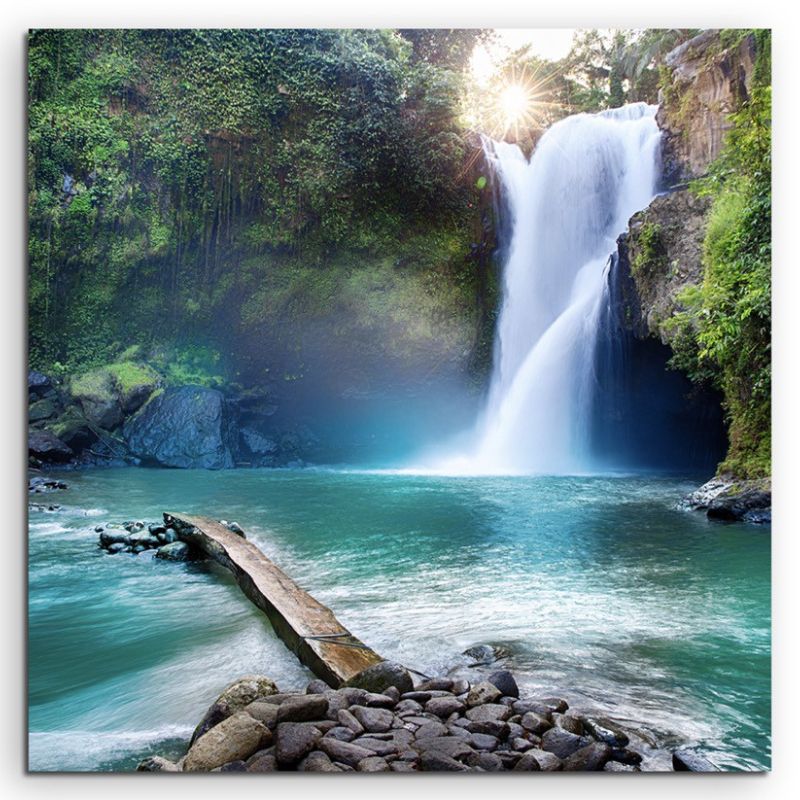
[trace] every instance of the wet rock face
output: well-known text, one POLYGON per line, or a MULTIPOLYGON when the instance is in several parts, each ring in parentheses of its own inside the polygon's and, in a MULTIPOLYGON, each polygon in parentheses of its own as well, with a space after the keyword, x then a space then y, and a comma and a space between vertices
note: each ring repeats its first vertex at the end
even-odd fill
POLYGON ((635 335, 641 338, 651 335, 656 337, 664 344, 670 343, 675 331, 666 324, 678 311, 684 310, 679 297, 686 287, 702 283, 704 272, 703 261, 703 245, 706 229, 706 215, 710 206, 709 198, 697 196, 687 188, 654 198, 648 207, 631 218, 628 231, 619 247, 624 271, 634 282, 628 291, 623 291, 620 300, 626 307, 618 316, 635 335))
POLYGON ((124 425, 123 434, 133 454, 145 461, 171 467, 217 469, 234 467, 235 444, 231 414, 222 394, 216 390, 193 386, 166 391, 152 400, 124 425))
POLYGON ((729 115, 740 107, 749 97, 756 58, 756 42, 752 34, 745 37, 737 45, 727 48, 723 46, 718 31, 710 30, 702 33, 674 49, 665 59, 667 68, 671 70, 671 84, 661 94, 657 121, 664 132, 663 155, 669 184, 705 175, 712 161, 719 155, 726 132, 730 127, 729 115))

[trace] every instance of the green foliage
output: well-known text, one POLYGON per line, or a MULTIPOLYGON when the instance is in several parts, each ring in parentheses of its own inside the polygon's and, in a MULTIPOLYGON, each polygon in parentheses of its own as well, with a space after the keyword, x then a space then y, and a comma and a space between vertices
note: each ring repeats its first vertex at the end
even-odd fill
POLYGON ((666 259, 666 251, 662 239, 661 227, 656 223, 645 221, 641 226, 636 236, 636 247, 631 257, 631 269, 634 276, 641 277, 646 273, 651 274, 656 273, 662 269, 666 259))
POLYGON ((219 351, 210 346, 195 344, 184 344, 166 347, 156 347, 148 359, 164 377, 165 384, 169 386, 197 385, 217 389, 225 384, 225 379, 221 372, 222 355, 219 351))
POLYGON ((411 229, 446 229, 466 211, 473 188, 463 174, 467 150, 460 121, 462 70, 481 31, 275 30, 39 30, 29 38, 29 157, 30 363, 46 369, 58 362, 66 369, 107 363, 114 358, 112 341, 133 341, 143 345, 225 337, 221 325, 241 265, 254 255, 297 258, 313 265, 339 251, 354 249, 388 256, 411 229))
POLYGON ((744 478, 761 477, 770 473, 771 402, 771 87, 763 81, 769 77, 769 32, 760 32, 757 38, 759 65, 751 96, 732 117, 732 125, 722 153, 706 179, 695 184, 695 190, 713 198, 704 245, 704 283, 684 300, 687 309, 673 321, 673 327, 683 333, 683 342, 676 351, 675 365, 686 367, 695 378, 713 374, 723 392, 730 423, 730 449, 720 469, 744 478))

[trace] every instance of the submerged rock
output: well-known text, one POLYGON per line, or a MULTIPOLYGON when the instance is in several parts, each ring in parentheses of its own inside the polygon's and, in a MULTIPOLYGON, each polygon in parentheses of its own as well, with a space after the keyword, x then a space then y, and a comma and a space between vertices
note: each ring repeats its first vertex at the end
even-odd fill
POLYGON ((54 491, 67 489, 68 485, 64 482, 59 480, 42 476, 36 476, 29 479, 28 486, 29 493, 48 493, 54 491))

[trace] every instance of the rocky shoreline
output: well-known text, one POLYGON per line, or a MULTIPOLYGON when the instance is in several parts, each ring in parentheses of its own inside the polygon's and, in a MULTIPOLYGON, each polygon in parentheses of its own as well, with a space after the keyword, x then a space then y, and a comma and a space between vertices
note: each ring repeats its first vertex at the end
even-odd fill
POLYGON ((680 507, 693 511, 704 511, 709 519, 725 522, 739 521, 756 524, 770 524, 772 520, 771 515, 771 479, 749 480, 738 480, 730 475, 725 474, 716 476, 681 500, 680 507))
MULTIPOLYGON (((248 675, 229 685, 209 708, 195 730, 185 755, 175 762, 156 755, 139 762, 138 772, 235 772, 264 773, 289 771, 333 773, 502 772, 649 772, 634 742, 636 736, 608 718, 575 713, 563 698, 521 698, 517 682, 508 670, 493 671, 486 679, 471 683, 463 678, 429 678, 413 687, 409 673, 398 665, 383 661, 336 690, 316 679, 302 692, 281 692, 269 677, 248 675)), ((719 768, 693 750, 676 750, 669 756, 673 771, 712 772, 719 768)))
POLYGON ((28 373, 28 454, 30 467, 56 466, 63 468, 134 465, 214 469, 241 467, 302 466, 314 453, 319 440, 306 425, 279 419, 275 390, 265 387, 260 389, 229 386, 222 389, 196 385, 167 386, 163 377, 145 362, 125 361, 99 368, 59 381, 34 370, 28 373))

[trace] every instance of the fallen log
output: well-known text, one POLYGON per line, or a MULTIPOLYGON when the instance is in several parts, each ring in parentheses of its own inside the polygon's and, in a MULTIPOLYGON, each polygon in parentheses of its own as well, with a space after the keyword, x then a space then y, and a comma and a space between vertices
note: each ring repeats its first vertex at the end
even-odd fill
POLYGON ((267 615, 275 632, 306 666, 332 687, 337 688, 368 668, 384 660, 347 630, 336 618, 332 611, 303 590, 265 555, 255 544, 213 519, 173 513, 164 513, 165 523, 174 529, 179 539, 199 549, 232 572, 237 583, 248 598, 267 615))

